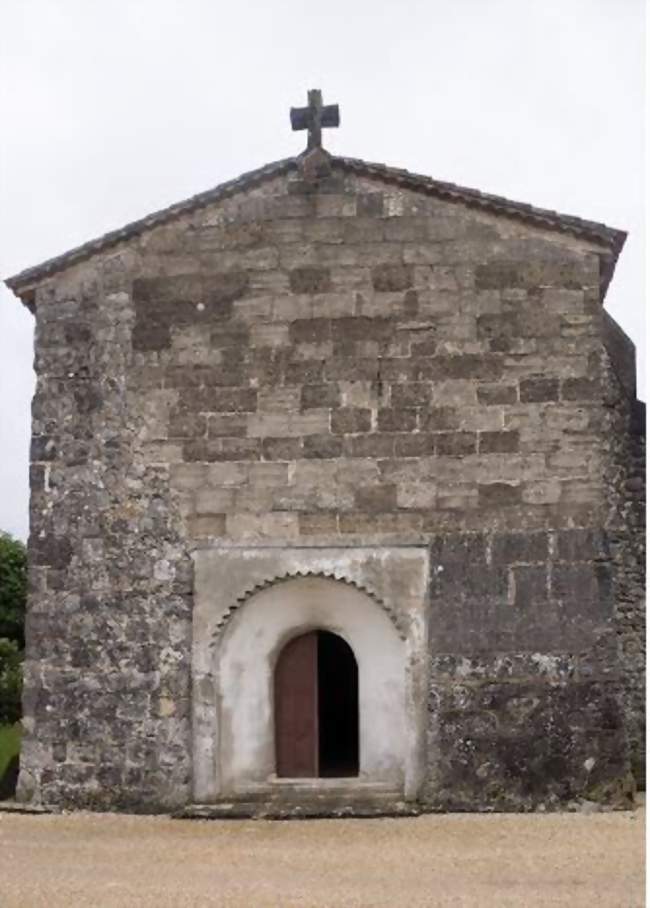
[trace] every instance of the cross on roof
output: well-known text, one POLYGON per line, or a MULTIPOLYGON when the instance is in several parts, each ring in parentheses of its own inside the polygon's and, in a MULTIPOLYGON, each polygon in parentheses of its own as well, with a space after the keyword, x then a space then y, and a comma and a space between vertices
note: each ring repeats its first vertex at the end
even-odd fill
POLYGON ((308 129, 308 149, 322 148, 321 129, 327 127, 338 127, 340 122, 339 109, 337 104, 323 106, 322 99, 322 94, 320 90, 309 90, 308 95, 308 106, 300 108, 291 108, 290 113, 291 124, 294 131, 308 129))

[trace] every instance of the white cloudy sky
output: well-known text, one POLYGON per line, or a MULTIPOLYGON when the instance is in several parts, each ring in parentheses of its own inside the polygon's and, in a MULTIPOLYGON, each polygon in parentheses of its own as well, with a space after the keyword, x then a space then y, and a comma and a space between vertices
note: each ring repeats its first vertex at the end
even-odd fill
MULTIPOLYGON (((118 226, 258 166, 303 150, 304 134, 289 130, 288 107, 305 103, 307 88, 322 87, 325 101, 341 104, 341 129, 327 131, 325 141, 330 151, 382 162, 625 229, 630 232, 606 305, 637 344, 643 368, 643 104, 644 0, 330 0, 326 3, 278 0, 5 0, 0 5, 1 103, 0 275, 6 276, 118 226)), ((0 528, 25 538, 27 531, 29 405, 32 391, 32 317, 3 286, 0 293, 0 528)))

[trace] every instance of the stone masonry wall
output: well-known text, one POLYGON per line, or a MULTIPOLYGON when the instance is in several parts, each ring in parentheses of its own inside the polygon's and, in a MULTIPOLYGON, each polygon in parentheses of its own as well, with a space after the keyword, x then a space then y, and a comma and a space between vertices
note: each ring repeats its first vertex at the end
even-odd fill
POLYGON ((620 804, 625 795, 627 757, 619 704, 620 684, 605 518, 600 262, 604 248, 335 169, 317 188, 295 176, 267 181, 77 265, 38 288, 32 482, 31 582, 21 795, 64 805, 162 810, 187 802, 191 775, 189 721, 192 549, 217 542, 321 545, 430 542, 433 567, 429 771, 424 797, 432 807, 521 809, 587 798, 620 804))
POLYGON ((616 624, 623 675, 623 697, 632 768, 638 786, 645 788, 645 668, 646 657, 645 634, 645 560, 645 405, 636 399, 635 347, 617 325, 608 317, 605 332, 607 354, 604 358, 603 366, 608 425, 609 453, 606 470, 609 509, 607 523, 613 569, 613 588, 615 603, 616 624))

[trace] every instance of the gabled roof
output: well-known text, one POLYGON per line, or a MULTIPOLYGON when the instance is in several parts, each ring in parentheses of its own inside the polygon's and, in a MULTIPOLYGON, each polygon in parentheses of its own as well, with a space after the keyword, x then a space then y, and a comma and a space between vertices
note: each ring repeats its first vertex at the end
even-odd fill
MULTIPOLYGON (((352 158, 331 156, 332 168, 353 173, 428 194, 447 201, 454 201, 498 215, 517 219, 538 227, 561 232, 582 239, 603 244, 611 250, 604 282, 605 290, 611 278, 618 256, 627 236, 625 232, 602 224, 517 202, 396 168, 352 158)), ((265 181, 297 169, 303 155, 269 164, 135 221, 35 266, 30 267, 7 279, 5 284, 29 306, 32 287, 45 278, 95 254, 135 237, 152 228, 165 224, 182 215, 187 214, 251 188, 265 181)))

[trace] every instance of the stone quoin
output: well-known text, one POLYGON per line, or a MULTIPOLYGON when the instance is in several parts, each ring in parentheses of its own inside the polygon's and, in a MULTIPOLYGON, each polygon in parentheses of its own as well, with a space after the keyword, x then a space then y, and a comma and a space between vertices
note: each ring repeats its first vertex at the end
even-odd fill
POLYGON ((36 390, 32 413, 29 592, 19 799, 34 805, 203 815, 393 813, 427 810, 522 810, 627 805, 644 775, 644 407, 636 398, 634 346, 604 310, 604 299, 626 234, 608 227, 323 150, 321 129, 339 125, 339 110, 313 91, 307 107, 291 110, 292 127, 308 130, 307 150, 172 206, 10 278, 6 283, 35 315, 36 390), (337 754, 337 720, 349 743, 337 754))

